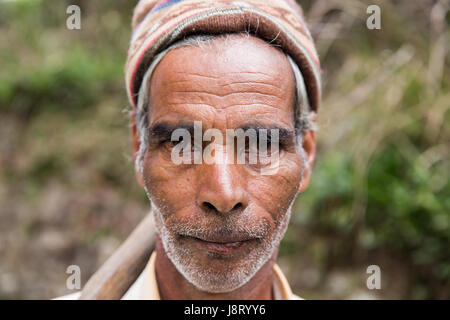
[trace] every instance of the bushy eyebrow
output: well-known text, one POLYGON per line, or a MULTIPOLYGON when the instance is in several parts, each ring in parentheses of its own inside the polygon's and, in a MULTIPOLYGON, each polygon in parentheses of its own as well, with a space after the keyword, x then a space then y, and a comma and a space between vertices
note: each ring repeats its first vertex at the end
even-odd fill
POLYGON ((267 132, 267 136, 270 140, 271 136, 271 130, 278 130, 279 136, 279 142, 282 143, 288 143, 294 141, 295 134, 295 130, 290 129, 282 127, 272 126, 251 125, 247 125, 240 128, 244 130, 244 131, 249 130, 254 130, 259 134, 260 130, 266 130, 267 132))
MULTIPOLYGON (((149 130, 149 138, 151 142, 170 141, 172 136, 173 132, 178 129, 182 129, 187 130, 193 137, 195 126, 193 122, 187 122, 184 121, 176 123, 160 122, 152 125, 149 130)), ((245 131, 250 130, 254 130, 258 135, 262 129, 267 131, 267 136, 270 140, 271 136, 271 130, 278 130, 280 143, 288 143, 294 141, 295 134, 295 130, 290 129, 282 127, 274 126, 252 125, 245 125, 236 129, 241 129, 245 131)))
POLYGON ((149 139, 154 142, 171 140, 172 135, 175 130, 180 129, 184 129, 188 131, 192 136, 194 133, 194 122, 181 122, 174 124, 166 122, 159 122, 151 126, 149 130, 149 139))

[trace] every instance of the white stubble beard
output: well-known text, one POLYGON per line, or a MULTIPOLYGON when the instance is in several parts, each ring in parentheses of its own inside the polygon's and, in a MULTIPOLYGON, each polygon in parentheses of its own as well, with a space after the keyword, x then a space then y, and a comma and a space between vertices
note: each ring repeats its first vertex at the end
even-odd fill
POLYGON ((202 291, 213 293, 224 293, 233 291, 239 288, 248 282, 272 256, 274 252, 278 247, 287 229, 291 215, 292 207, 297 196, 293 197, 288 208, 280 221, 271 234, 270 239, 263 239, 261 245, 250 251, 249 255, 242 259, 241 265, 237 268, 223 270, 216 272, 198 264, 194 255, 189 248, 184 248, 179 246, 175 237, 168 229, 165 224, 161 210, 157 207, 147 191, 147 194, 152 204, 153 217, 155 222, 156 230, 161 240, 164 250, 171 261, 176 268, 185 278, 189 282, 197 288, 202 291))

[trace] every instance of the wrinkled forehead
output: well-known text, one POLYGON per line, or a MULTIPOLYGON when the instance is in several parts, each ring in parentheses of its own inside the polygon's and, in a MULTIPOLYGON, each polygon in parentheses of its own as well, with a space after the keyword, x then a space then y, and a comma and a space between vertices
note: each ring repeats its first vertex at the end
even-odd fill
POLYGON ((284 118, 292 124, 293 112, 293 102, 295 94, 295 79, 289 61, 284 53, 268 44, 264 41, 254 37, 234 35, 230 37, 219 37, 210 42, 196 46, 190 46, 173 49, 164 56, 154 71, 150 81, 150 98, 152 107, 149 108, 150 118, 154 118, 166 113, 195 112, 215 111, 238 112, 250 116, 262 113, 284 118))

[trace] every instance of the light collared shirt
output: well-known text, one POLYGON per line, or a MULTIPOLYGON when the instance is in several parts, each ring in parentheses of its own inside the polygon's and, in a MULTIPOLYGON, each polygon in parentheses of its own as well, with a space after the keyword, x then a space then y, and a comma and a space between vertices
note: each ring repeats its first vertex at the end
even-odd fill
MULTIPOLYGON (((137 279, 120 300, 161 300, 157 283, 155 270, 156 252, 155 250, 151 256, 147 265, 137 279)), ((274 264, 273 271, 273 290, 274 300, 302 300, 301 298, 293 293, 286 278, 277 264, 274 264)), ((75 300, 79 298, 82 292, 77 292, 69 295, 56 298, 55 300, 75 300)))

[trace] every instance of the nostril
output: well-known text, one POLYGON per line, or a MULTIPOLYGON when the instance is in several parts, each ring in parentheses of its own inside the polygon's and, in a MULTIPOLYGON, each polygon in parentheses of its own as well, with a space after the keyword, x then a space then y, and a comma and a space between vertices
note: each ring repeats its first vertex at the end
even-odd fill
POLYGON ((231 212, 239 209, 243 207, 241 206, 243 206, 241 202, 238 203, 230 210, 231 212))
POLYGON ((214 205, 209 202, 203 202, 203 205, 207 208, 211 210, 218 211, 217 209, 214 205))
POLYGON ((215 212, 218 213, 231 213, 240 209, 244 206, 243 205, 241 202, 236 203, 228 212, 225 210, 223 212, 216 207, 216 206, 209 202, 205 201, 204 203, 203 201, 203 206, 207 209, 215 212))

